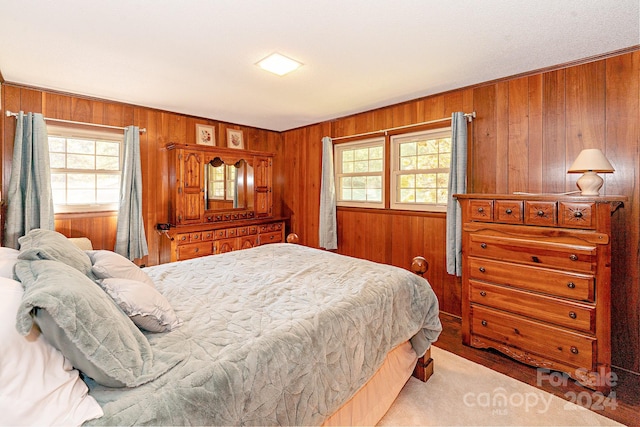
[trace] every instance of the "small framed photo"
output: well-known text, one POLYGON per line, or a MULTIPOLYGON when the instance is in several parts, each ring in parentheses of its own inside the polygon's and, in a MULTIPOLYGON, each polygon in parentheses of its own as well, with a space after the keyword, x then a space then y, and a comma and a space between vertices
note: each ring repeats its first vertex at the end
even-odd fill
POLYGON ((243 136, 243 132, 240 130, 231 129, 227 129, 227 147, 231 148, 242 149, 244 148, 243 136))
POLYGON ((215 138, 214 127, 212 126, 196 124, 196 143, 204 145, 214 146, 216 145, 215 138))

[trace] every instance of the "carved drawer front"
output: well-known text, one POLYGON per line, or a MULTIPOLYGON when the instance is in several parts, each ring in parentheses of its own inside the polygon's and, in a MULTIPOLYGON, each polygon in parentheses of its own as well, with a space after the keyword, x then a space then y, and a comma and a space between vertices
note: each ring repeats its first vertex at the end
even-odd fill
POLYGON ((246 227, 248 228, 248 234, 252 235, 253 234, 257 234, 258 232, 258 227, 254 225, 246 227))
POLYGON ((218 240, 214 241, 214 253, 217 254, 229 252, 237 250, 237 238, 229 238, 227 239, 218 240))
POLYGON ((515 264, 493 260, 468 257, 469 278, 486 282, 517 287, 523 289, 535 291, 551 295, 592 302, 595 297, 594 276, 587 274, 564 272, 555 270, 515 264))
POLYGON ((482 221, 493 221, 493 200, 469 200, 469 217, 471 220, 482 221))
POLYGON ((232 237, 236 237, 238 234, 238 229, 236 228, 231 228, 226 230, 227 234, 227 237, 231 238, 232 237))
POLYGON ((282 230, 283 223, 281 222, 276 222, 278 223, 273 223, 261 225, 260 224, 259 229, 260 233, 271 232, 279 230, 282 230))
POLYGON ((182 234, 178 234, 176 237, 176 241, 179 243, 177 244, 187 243, 191 240, 190 239, 189 233, 184 233, 182 234))
POLYGON ((523 222, 523 201, 496 200, 494 210, 494 217, 495 221, 505 223, 514 223, 519 224, 523 222))
POLYGON ((249 234, 249 232, 248 227, 238 227, 236 230, 237 237, 238 236, 245 236, 249 234))
POLYGON ((203 231, 202 234, 202 240, 205 241, 210 241, 214 239, 214 236, 215 234, 213 230, 209 230, 207 231, 203 231))
POLYGON ((550 226, 556 225, 557 211, 557 206, 556 202, 542 201, 524 201, 524 222, 531 225, 550 226))
POLYGON ((595 203, 578 203, 560 202, 559 213, 559 226, 574 228, 595 229, 595 218, 592 216, 595 209, 595 203))
POLYGON ((583 304, 509 288, 470 280, 470 296, 471 302, 496 308, 573 329, 591 333, 595 332, 595 309, 594 305, 583 304))
POLYGON ((534 265, 542 267, 548 267, 587 272, 595 271, 596 253, 596 245, 589 245, 585 242, 581 245, 539 240, 528 240, 524 238, 496 236, 484 234, 471 233, 468 255, 473 256, 484 257, 534 265))
POLYGON ((246 249, 254 247, 258 245, 258 236, 254 234, 255 235, 251 235, 243 236, 238 238, 237 247, 238 250, 246 249))
POLYGON ((593 355, 596 341, 593 337, 546 324, 539 323, 520 316, 471 304, 471 327, 473 333, 540 356, 578 367, 592 368, 594 362, 593 355))
POLYGON ((227 230, 225 229, 219 229, 214 231, 215 235, 215 239, 227 238, 227 230))
POLYGON ((190 242, 197 242, 202 241, 202 233, 200 232, 196 232, 192 233, 189 233, 189 238, 190 242))
POLYGON ((213 254, 212 246, 212 242, 201 242, 197 243, 193 243, 182 245, 177 246, 177 254, 178 260, 182 260, 209 255, 213 254))
POLYGON ((282 233, 283 232, 277 231, 273 232, 261 233, 259 238, 260 240, 260 244, 277 243, 283 242, 282 233))

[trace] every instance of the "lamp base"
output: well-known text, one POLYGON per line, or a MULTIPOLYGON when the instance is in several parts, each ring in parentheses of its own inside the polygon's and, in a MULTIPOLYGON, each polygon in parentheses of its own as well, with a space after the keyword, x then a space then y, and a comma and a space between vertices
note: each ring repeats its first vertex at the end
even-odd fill
POLYGON ((578 179, 576 183, 578 187, 581 191, 581 195, 586 196, 599 196, 599 190, 602 186, 604 181, 599 175, 592 171, 587 171, 578 179))

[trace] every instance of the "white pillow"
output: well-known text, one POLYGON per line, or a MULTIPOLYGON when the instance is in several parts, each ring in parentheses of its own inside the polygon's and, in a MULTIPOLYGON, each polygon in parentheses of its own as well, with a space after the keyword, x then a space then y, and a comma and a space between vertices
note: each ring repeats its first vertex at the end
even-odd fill
POLYGON ((170 331, 178 327, 181 323, 167 299, 154 288, 145 283, 139 281, 119 278, 109 278, 98 281, 101 286, 130 318, 139 327, 151 332, 163 332, 170 331))
POLYGON ((17 311, 22 299, 23 289, 21 283, 0 276, 0 344, 0 425, 80 425, 86 421, 101 417, 104 413, 95 399, 88 394, 88 388, 80 378, 78 371, 73 369, 70 362, 56 349, 47 342, 35 326, 26 337, 19 334, 15 328, 17 311))
POLYGON ((17 261, 19 253, 19 250, 11 248, 5 247, 0 247, 0 277, 4 277, 10 279, 14 279, 14 267, 17 261))
POLYGON ((121 255, 111 251, 105 250, 92 250, 86 252, 90 258, 93 266, 92 270, 95 276, 100 279, 115 278, 134 280, 145 283, 155 288, 155 285, 151 278, 135 264, 121 255))

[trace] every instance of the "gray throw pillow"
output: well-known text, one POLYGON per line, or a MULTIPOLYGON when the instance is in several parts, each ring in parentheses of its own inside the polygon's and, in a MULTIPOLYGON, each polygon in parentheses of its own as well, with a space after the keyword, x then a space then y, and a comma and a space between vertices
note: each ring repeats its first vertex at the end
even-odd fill
POLYGON ((20 246, 20 253, 18 258, 24 260, 50 260, 59 261, 78 270, 91 279, 95 279, 92 269, 91 260, 87 254, 72 243, 62 234, 52 230, 37 229, 33 229, 24 236, 18 239, 20 246))
POLYGON ((134 387, 152 380, 167 371, 184 357, 180 354, 169 354, 153 349, 144 335, 101 288, 77 270, 62 263, 48 260, 26 261, 17 262, 15 269, 16 275, 26 289, 17 316, 17 330, 24 335, 30 332, 33 322, 32 313, 45 338, 71 361, 73 365, 98 383, 110 387, 134 387))

